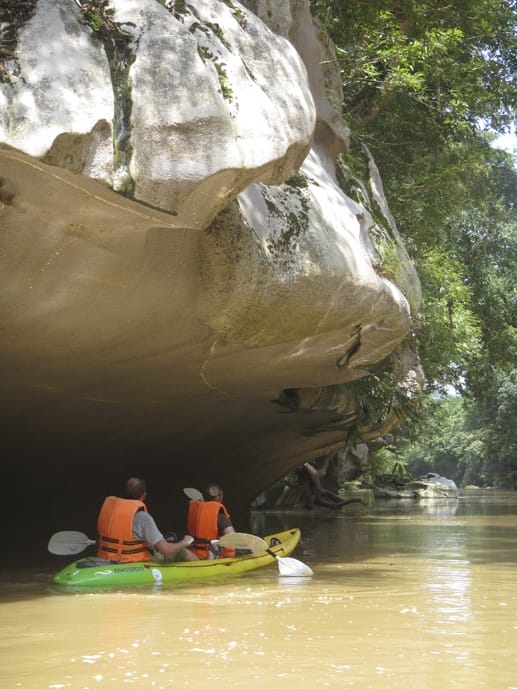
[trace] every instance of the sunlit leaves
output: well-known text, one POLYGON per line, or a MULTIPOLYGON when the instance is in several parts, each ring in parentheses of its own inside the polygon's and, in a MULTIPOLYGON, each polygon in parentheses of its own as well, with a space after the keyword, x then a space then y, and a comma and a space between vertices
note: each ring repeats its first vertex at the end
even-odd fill
POLYGON ((497 481, 517 489, 517 425, 514 421, 517 417, 517 371, 514 370, 507 374, 498 373, 498 391, 495 404, 492 408, 492 431, 490 439, 490 453, 486 471, 497 481))
POLYGON ((515 28, 515 5, 507 0, 475 0, 451 3, 445 0, 408 0, 404 2, 381 0, 345 1, 313 0, 312 9, 325 23, 339 49, 337 56, 340 61, 345 92, 344 113, 353 120, 353 127, 357 130, 385 109, 395 95, 416 100, 452 127, 465 124, 474 125, 479 117, 486 117, 494 127, 501 127, 513 120, 515 109, 517 43, 515 28))
MULTIPOLYGON (((508 379, 517 361, 517 169, 514 157, 490 147, 490 137, 514 124, 517 86, 517 8, 515 0, 312 0, 311 5, 333 37, 344 86, 343 113, 351 128, 353 142, 366 143, 378 166, 390 208, 421 279, 423 291, 422 329, 418 333, 419 351, 430 390, 448 390, 450 385, 469 399, 468 424, 458 401, 454 411, 457 426, 449 428, 451 410, 446 408, 441 422, 422 431, 431 434, 434 442, 426 451, 446 473, 457 467, 457 475, 472 481, 501 481, 517 486, 517 456, 513 439, 505 436, 497 411, 506 409, 510 386, 508 379), (491 451, 502 452, 504 466, 498 466, 491 451), (498 437, 503 436, 511 452, 502 451, 498 437)), ((372 389, 364 390, 365 410, 373 421, 389 411, 390 391, 378 380, 371 380, 372 389)), ((354 146, 342 157, 352 168, 354 146)))
POLYGON ((484 465, 487 454, 487 432, 469 427, 468 414, 463 401, 460 397, 450 397, 446 398, 429 398, 424 419, 420 426, 420 433, 411 439, 404 440, 397 450, 404 459, 413 473, 421 475, 427 472, 433 472, 452 479, 460 486, 471 484, 484 485, 484 465))
POLYGON ((425 297, 423 325, 420 337, 421 353, 430 387, 442 387, 452 385, 461 390, 468 369, 480 358, 482 347, 480 326, 471 304, 471 294, 462 274, 461 266, 450 254, 433 247, 419 262, 418 269, 425 297))

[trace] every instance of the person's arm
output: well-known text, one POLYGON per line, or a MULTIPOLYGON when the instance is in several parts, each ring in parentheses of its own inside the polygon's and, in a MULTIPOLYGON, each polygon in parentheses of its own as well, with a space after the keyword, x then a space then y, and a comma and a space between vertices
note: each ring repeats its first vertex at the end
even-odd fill
POLYGON ((226 516, 221 509, 218 515, 218 529, 219 537, 232 533, 236 533, 229 516, 226 516))
MULTIPOLYGON (((175 555, 184 548, 186 549, 193 541, 193 537, 186 535, 179 541, 175 543, 168 542, 160 531, 151 515, 144 511, 138 511, 133 520, 133 533, 134 537, 145 542, 153 547, 166 558, 175 555)), ((190 551, 186 550, 186 560, 194 560, 198 559, 196 555, 190 551)))
MULTIPOLYGON (((179 542, 169 542, 162 537, 158 542, 152 544, 154 548, 166 558, 177 555, 179 551, 184 548, 186 549, 193 543, 194 539, 191 535, 185 535, 179 542)), ((192 552, 187 550, 187 560, 194 560, 198 559, 192 552)))

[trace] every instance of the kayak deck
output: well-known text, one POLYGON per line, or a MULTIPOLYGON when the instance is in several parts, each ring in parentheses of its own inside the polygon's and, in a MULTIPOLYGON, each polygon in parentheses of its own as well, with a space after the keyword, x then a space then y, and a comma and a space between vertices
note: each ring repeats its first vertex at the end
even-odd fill
POLYGON ((294 550, 302 535, 298 528, 263 537, 268 545, 267 549, 260 552, 238 557, 184 562, 148 562, 114 563, 94 557, 81 559, 73 562, 58 572, 52 579, 52 583, 69 588, 106 588, 130 586, 153 586, 170 583, 194 581, 204 579, 211 579, 224 576, 237 576, 270 565, 279 557, 287 556, 294 550))

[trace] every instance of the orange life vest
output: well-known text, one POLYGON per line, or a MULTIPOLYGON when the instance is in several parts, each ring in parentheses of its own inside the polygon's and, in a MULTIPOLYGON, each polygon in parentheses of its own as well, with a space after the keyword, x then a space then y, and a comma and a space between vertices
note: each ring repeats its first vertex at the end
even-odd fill
MULTIPOLYGON (((190 550, 196 554, 199 559, 208 559, 210 541, 219 537, 218 526, 218 517, 220 510, 229 518, 229 514, 226 508, 221 502, 215 501, 210 501, 190 500, 187 521, 187 533, 194 537, 194 543, 190 546, 190 550)), ((233 557, 236 552, 232 549, 222 549, 221 557, 233 557)))
POLYGON ((109 496, 104 501, 97 520, 98 544, 97 556, 111 561, 122 562, 135 562, 148 561, 152 559, 152 551, 146 543, 135 539, 132 532, 133 519, 137 511, 142 509, 147 511, 145 504, 139 500, 126 499, 109 496))

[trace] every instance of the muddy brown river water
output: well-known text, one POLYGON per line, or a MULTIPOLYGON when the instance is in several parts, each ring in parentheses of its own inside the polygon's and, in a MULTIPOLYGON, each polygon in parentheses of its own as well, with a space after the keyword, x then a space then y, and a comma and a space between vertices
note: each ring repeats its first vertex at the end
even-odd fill
POLYGON ((250 528, 255 533, 269 533, 293 526, 302 528, 303 542, 292 555, 314 568, 312 579, 280 578, 276 565, 237 579, 170 588, 75 594, 63 594, 51 588, 51 573, 62 565, 59 558, 21 569, 14 566, 0 570, 0 689, 149 689, 226 687, 296 689, 325 687, 367 689, 517 689, 517 493, 465 491, 458 500, 433 502, 379 501, 370 509, 356 505, 343 515, 302 512, 252 514, 250 528))

